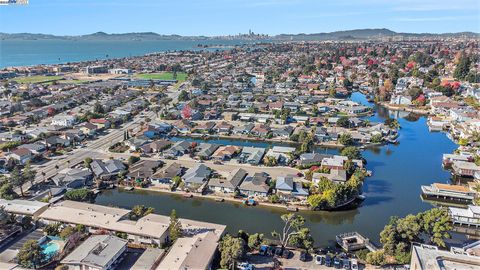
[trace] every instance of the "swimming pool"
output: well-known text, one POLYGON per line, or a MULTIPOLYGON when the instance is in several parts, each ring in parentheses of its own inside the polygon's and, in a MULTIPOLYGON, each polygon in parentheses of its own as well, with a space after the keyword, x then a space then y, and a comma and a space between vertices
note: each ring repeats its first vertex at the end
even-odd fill
POLYGON ((61 240, 60 238, 48 236, 45 240, 43 244, 40 245, 44 254, 48 257, 50 258, 54 256, 58 253, 60 249, 60 245, 58 241, 61 240))

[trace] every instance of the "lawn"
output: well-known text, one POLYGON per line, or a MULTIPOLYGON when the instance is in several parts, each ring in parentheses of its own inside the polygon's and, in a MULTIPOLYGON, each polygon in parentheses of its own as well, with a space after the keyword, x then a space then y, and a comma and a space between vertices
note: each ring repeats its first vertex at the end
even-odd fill
POLYGON ((63 77, 61 76, 41 76, 40 75, 36 76, 20 77, 11 79, 11 81, 15 81, 18 83, 22 84, 41 83, 47 82, 56 81, 63 79, 63 77))
POLYGON ((63 84, 84 84, 90 82, 87 80, 61 80, 59 81, 58 82, 58 83, 63 84))
MULTIPOLYGON (((171 72, 163 72, 161 73, 141 73, 136 75, 136 77, 140 79, 153 80, 173 80, 173 73, 171 72)), ((183 82, 187 79, 188 75, 187 74, 182 72, 178 72, 177 74, 177 78, 176 78, 179 82, 183 82)))

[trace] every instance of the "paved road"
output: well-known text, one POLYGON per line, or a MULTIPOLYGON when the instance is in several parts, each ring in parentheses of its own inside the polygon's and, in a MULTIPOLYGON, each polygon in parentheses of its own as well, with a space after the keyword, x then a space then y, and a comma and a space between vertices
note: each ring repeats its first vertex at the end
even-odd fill
MULTIPOLYGON (((113 144, 123 141, 124 132, 129 129, 134 129, 140 126, 140 124, 144 119, 148 117, 152 119, 155 117, 155 112, 148 111, 142 116, 138 115, 130 122, 118 129, 112 130, 106 135, 99 138, 93 141, 88 142, 86 148, 75 149, 71 152, 69 152, 66 158, 52 160, 41 165, 35 165, 31 166, 38 172, 34 183, 39 183, 53 176, 58 173, 58 171, 82 162, 86 157, 97 158, 104 158, 106 155, 98 155, 98 151, 105 153, 107 153, 109 147, 113 144), (45 176, 42 174, 45 173, 45 176)), ((27 190, 31 187, 31 183, 25 183, 22 189, 27 190)))

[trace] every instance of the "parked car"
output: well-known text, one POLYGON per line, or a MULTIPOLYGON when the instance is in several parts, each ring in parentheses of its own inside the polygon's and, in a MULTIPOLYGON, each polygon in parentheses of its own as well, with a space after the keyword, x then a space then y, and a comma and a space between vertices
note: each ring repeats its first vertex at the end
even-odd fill
POLYGON ((316 255, 315 258, 315 263, 318 265, 323 265, 325 262, 325 256, 323 255, 316 255))
POLYGON ((343 268, 346 269, 350 270, 350 260, 348 258, 344 258, 346 259, 343 259, 343 268))
POLYGON ((351 268, 352 270, 356 270, 360 269, 358 267, 358 263, 356 259, 352 259, 351 262, 351 268))
POLYGON ((333 262, 334 267, 338 269, 340 269, 342 265, 341 266, 341 261, 339 257, 334 257, 333 262))
POLYGON ((238 269, 243 270, 253 270, 254 268, 254 266, 253 265, 246 262, 242 262, 244 263, 241 263, 237 265, 238 269))
POLYGON ((291 253, 293 252, 289 251, 291 250, 285 249, 282 254, 282 257, 286 259, 289 259, 291 257, 291 253))
POLYGON ((304 262, 311 260, 311 256, 308 252, 304 251, 302 251, 300 255, 300 260, 304 262))
POLYGON ((266 256, 267 255, 268 247, 269 246, 263 245, 262 245, 259 250, 259 254, 263 256, 266 256))
POLYGON ((325 265, 329 267, 333 266, 332 265, 332 260, 331 256, 327 254, 325 258, 325 265))
POLYGON ((283 253, 283 248, 281 247, 277 247, 275 250, 275 256, 281 257, 283 253))

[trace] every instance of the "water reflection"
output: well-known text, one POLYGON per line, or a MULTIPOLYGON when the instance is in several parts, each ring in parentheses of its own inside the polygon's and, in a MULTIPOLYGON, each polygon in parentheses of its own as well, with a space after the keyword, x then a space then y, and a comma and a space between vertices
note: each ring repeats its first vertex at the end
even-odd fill
MULTIPOLYGON (((367 169, 372 170, 373 175, 367 179, 364 185, 364 192, 366 199, 358 209, 335 212, 300 212, 305 218, 315 240, 322 245, 334 239, 335 234, 351 231, 357 231, 374 241, 378 241, 380 231, 392 216, 403 216, 432 208, 431 204, 423 202, 420 197, 420 186, 430 184, 434 182, 448 182, 451 174, 441 169, 442 153, 451 153, 457 146, 441 133, 429 133, 425 117, 403 112, 401 113, 392 113, 391 116, 398 116, 402 115, 408 119, 399 118, 401 127, 399 139, 400 145, 390 145, 368 149, 363 152, 365 158, 368 162, 367 169)), ((251 232, 259 232, 269 236, 272 230, 281 230, 282 225, 280 215, 288 212, 282 209, 259 207, 248 207, 238 203, 220 202, 201 198, 187 199, 179 195, 167 195, 156 192, 136 191, 129 192, 113 190, 103 192, 97 198, 96 203, 104 205, 114 205, 125 208, 130 208, 136 204, 144 204, 155 208, 157 213, 169 216, 171 209, 176 209, 179 216, 204 221, 226 224, 229 232, 236 232, 241 229, 251 232)), ((221 139, 214 139, 210 142, 225 144, 250 145, 261 147, 269 147, 274 144, 263 142, 237 141, 221 139)), ((375 106, 376 114, 367 118, 372 122, 382 122, 391 114, 384 108, 375 106)), ((337 153, 338 150, 318 147, 315 152, 337 153)), ((354 93, 356 99, 365 98, 354 93)))

